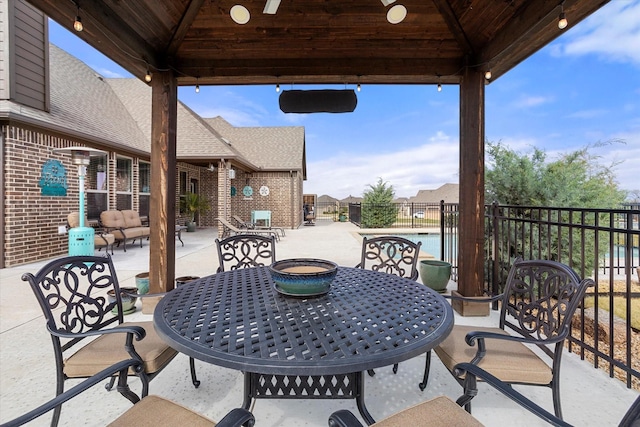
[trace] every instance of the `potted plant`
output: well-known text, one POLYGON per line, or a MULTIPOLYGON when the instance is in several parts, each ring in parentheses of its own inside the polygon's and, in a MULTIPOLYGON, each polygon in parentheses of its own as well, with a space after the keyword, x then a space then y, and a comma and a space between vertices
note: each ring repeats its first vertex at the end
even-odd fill
POLYGON ((426 260, 420 260, 419 267, 420 276, 424 285, 440 293, 445 293, 447 285, 451 276, 451 271, 452 265, 448 262, 431 259, 426 260))
POLYGON ((187 232, 194 232, 196 228, 195 218, 196 214, 202 214, 207 212, 210 208, 209 202, 202 196, 198 194, 192 193, 187 193, 181 200, 182 204, 181 211, 189 216, 189 220, 186 224, 187 228, 187 232))

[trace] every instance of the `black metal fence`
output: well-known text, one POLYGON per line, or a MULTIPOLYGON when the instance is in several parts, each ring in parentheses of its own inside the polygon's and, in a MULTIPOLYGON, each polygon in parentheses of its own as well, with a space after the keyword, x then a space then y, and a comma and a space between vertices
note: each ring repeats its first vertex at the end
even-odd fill
MULTIPOLYGON (((592 277, 597 284, 597 288, 589 291, 584 303, 574 317, 572 333, 568 343, 568 349, 626 383, 628 387, 640 388, 640 212, 635 204, 614 210, 518 206, 502 206, 494 204, 485 206, 485 284, 488 292, 496 294, 502 291, 510 267, 517 255, 527 259, 552 259, 569 265, 582 277, 592 277)), ((415 228, 436 227, 440 229, 440 258, 452 264, 453 280, 457 279, 458 228, 459 204, 396 204, 397 217, 388 228, 415 228)), ((378 207, 351 203, 348 208, 348 217, 351 222, 362 226, 363 211, 378 207)))
POLYGON ((596 283, 596 288, 589 291, 582 306, 574 318, 571 336, 568 341, 568 349, 591 361, 595 367, 601 367, 608 371, 610 376, 623 380, 629 387, 640 388, 640 336, 638 332, 640 328, 640 253, 640 210, 624 209, 613 210, 516 206, 501 206, 494 204, 486 207, 485 271, 489 290, 494 293, 501 292, 509 269, 515 257, 520 256, 526 259, 552 259, 569 265, 582 277, 592 277, 596 283))

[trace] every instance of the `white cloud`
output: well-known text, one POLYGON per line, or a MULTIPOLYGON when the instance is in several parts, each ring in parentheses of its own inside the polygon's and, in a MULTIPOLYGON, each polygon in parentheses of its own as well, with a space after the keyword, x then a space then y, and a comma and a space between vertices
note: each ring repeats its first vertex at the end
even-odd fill
POLYGON ((580 56, 590 54, 595 54, 606 60, 610 61, 635 64, 640 66, 640 1, 619 0, 611 2, 581 23, 568 33, 565 43, 561 42, 553 47, 553 54, 558 55, 580 56))
POLYGON ((535 107, 552 102, 553 98, 552 97, 538 96, 523 96, 514 102, 514 107, 519 108, 526 108, 535 107))
POLYGON ((345 152, 326 159, 308 163, 308 180, 304 184, 304 193, 327 194, 341 199, 350 195, 359 196, 380 178, 393 186, 397 197, 406 197, 415 196, 420 189, 434 189, 446 183, 459 182, 459 146, 458 141, 439 131, 424 145, 401 151, 366 154, 345 152))
POLYGON ((606 115, 607 111, 603 109, 593 109, 587 110, 577 111, 567 115, 566 118, 587 119, 591 119, 600 117, 606 115))

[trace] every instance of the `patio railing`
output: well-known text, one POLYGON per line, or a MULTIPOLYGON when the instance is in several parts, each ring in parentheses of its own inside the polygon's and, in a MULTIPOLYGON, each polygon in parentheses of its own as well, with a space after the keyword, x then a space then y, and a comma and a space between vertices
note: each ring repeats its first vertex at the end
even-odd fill
MULTIPOLYGON (((502 291, 510 267, 517 255, 527 259, 552 259, 569 265, 582 277, 592 277, 598 287, 589 291, 583 305, 575 315, 568 349, 624 382, 629 387, 640 389, 640 252, 640 211, 636 205, 628 205, 623 208, 610 210, 527 206, 502 206, 494 204, 485 206, 485 266, 485 282, 488 292, 497 294, 502 291)), ((451 263, 453 279, 457 279, 458 204, 441 203, 437 204, 406 204, 394 206, 398 213, 394 222, 386 227, 407 228, 440 227, 440 258, 451 263)), ((364 210, 379 208, 371 205, 349 204, 348 220, 361 226, 364 210)))

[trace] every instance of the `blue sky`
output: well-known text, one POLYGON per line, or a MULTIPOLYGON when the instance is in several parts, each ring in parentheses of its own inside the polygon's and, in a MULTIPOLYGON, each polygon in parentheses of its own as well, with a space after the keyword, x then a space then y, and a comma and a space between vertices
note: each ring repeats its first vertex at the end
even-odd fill
MULTIPOLYGON (((609 140, 625 141, 591 149, 603 165, 616 165, 614 169, 620 188, 628 190, 640 190, 640 178, 636 168, 640 168, 640 0, 613 0, 594 15, 567 30, 552 43, 486 87, 486 139, 502 143, 523 154, 531 152, 533 146, 545 150, 550 161, 561 154, 609 140)), ((308 180, 304 183, 304 193, 328 194, 335 197, 359 196, 380 178, 393 186, 397 197, 412 197, 421 189, 434 189, 445 183, 459 182, 459 92, 457 86, 444 86, 440 93, 435 86, 418 85, 410 86, 363 85, 355 112, 347 114, 284 114, 279 109, 275 86, 202 86, 198 94, 193 87, 180 87, 179 99, 203 117, 221 116, 235 126, 305 126, 308 180)), ((50 26, 50 41, 77 57, 105 77, 132 77, 127 72, 54 22, 50 26)), ((283 82, 281 89, 314 88, 309 86, 292 86, 283 82)), ((332 85, 323 88, 340 89, 346 85, 332 85)))

